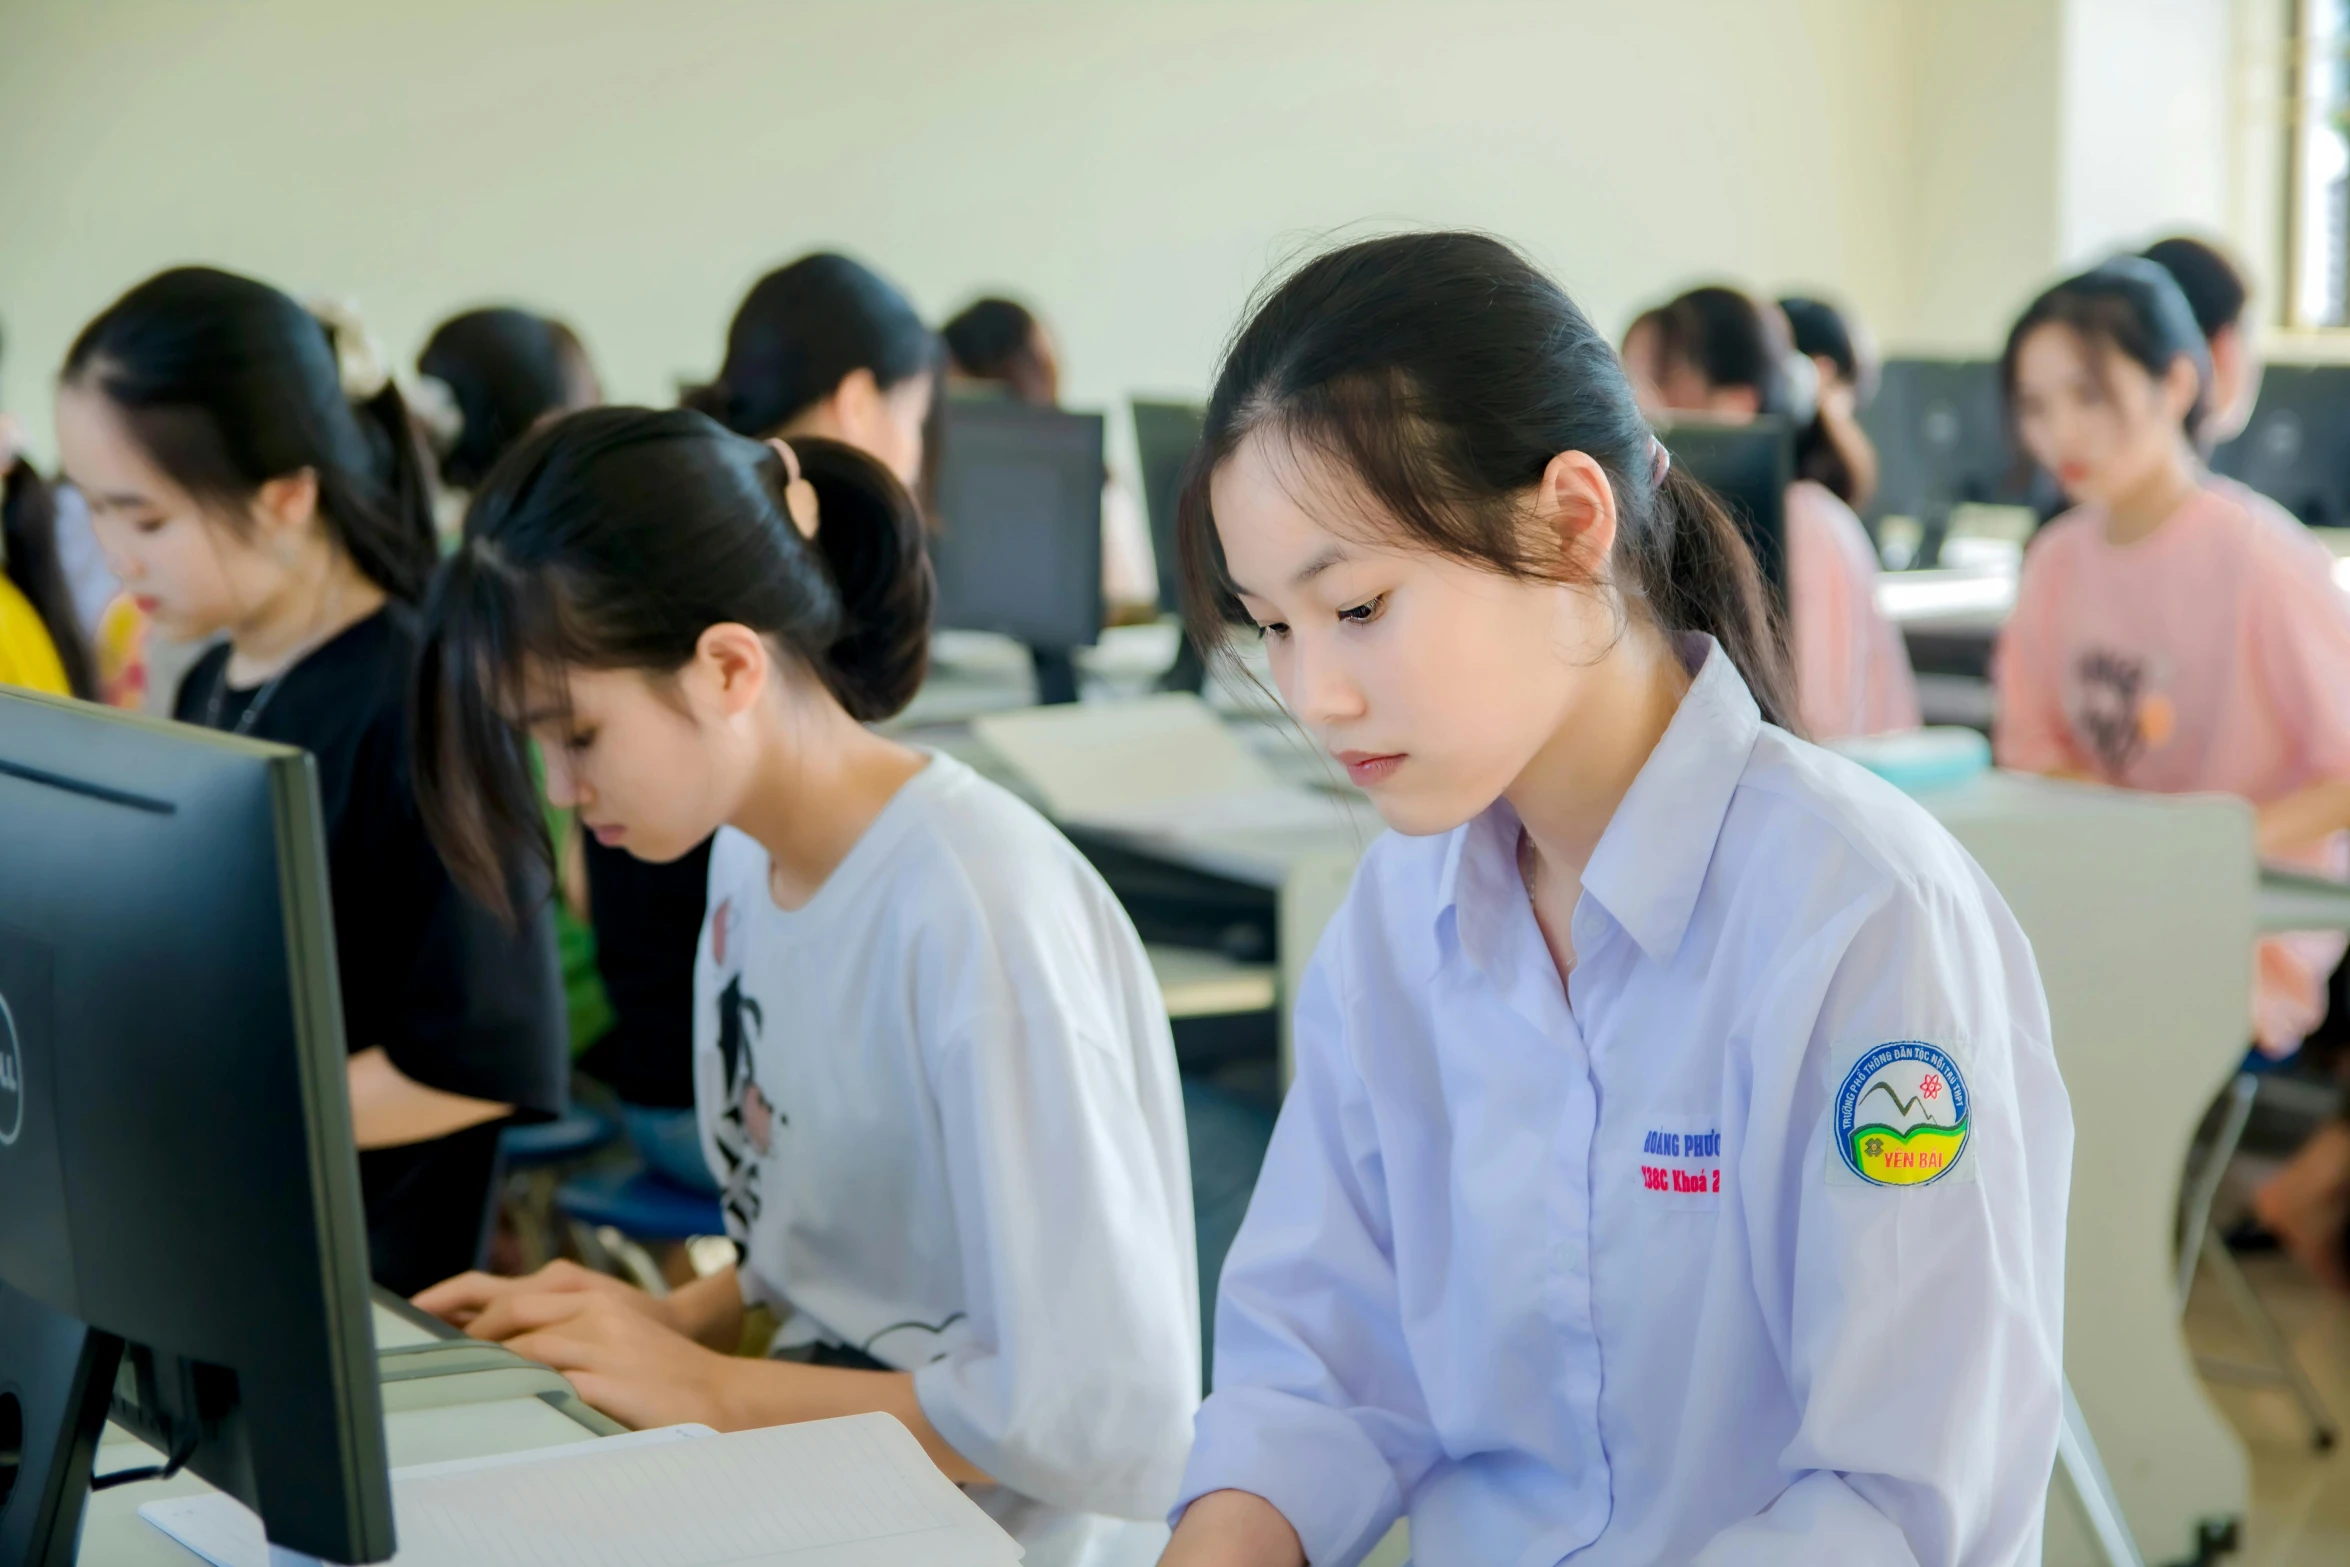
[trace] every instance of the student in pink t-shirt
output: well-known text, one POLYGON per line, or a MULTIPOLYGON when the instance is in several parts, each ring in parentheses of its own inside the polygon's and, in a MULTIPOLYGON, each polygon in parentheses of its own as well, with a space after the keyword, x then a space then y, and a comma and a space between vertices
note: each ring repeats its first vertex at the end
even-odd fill
POLYGON ((1637 318, 1623 340, 1623 358, 1646 413, 1698 413, 1712 418, 1743 420, 1766 414, 1787 417, 1797 428, 1797 479, 1787 494, 1786 531, 1790 648, 1797 681, 1799 718, 1816 741, 1917 727, 1920 720, 1917 690, 1904 643, 1874 603, 1878 564, 1873 545, 1850 505, 1875 465, 1852 449, 1823 409, 1813 364, 1795 352, 1786 319, 1778 308, 1730 287, 1696 288, 1637 318))
MULTIPOLYGON (((2021 442, 2079 504, 2044 528, 2026 557, 2016 604, 1996 655, 1998 761, 2009 767, 2165 792, 2229 791, 2257 806, 2262 856, 2337 875, 2350 865, 2350 602, 2333 583, 2331 556, 2269 501, 2205 475, 2192 442, 2204 409, 2208 354, 2183 294, 2158 265, 2122 257, 2046 292, 2015 326, 2003 360, 2004 382, 2021 442)), ((2263 1051, 2288 1055, 2325 1014, 2325 981, 2344 950, 2339 933, 2281 936, 2261 943, 2251 1022, 2263 1051)))

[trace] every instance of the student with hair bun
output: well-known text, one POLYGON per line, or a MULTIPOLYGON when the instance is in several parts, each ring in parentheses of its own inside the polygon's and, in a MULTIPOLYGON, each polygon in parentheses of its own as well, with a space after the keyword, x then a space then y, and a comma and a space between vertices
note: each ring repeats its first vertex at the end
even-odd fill
POLYGON ((1616 355, 1557 284, 1490 237, 1426 232, 1357 243, 1312 259, 1266 295, 1225 356, 1179 513, 1193 624, 1254 627, 1286 706, 1398 830, 1372 844, 1308 967, 1294 1017, 1296 1074, 1220 1287, 1214 1389, 1202 1408, 1167 1567, 1281 1567, 1359 1562, 1401 1514, 1425 1563, 1858 1563, 1948 1567, 2036 1561, 2062 1406, 2062 1269, 2072 1127, 2029 946, 1988 878, 1914 801, 1786 729, 1794 701, 1754 561, 1732 520, 1653 438, 1616 355))
POLYGON ((418 637, 414 607, 434 562, 428 485, 404 400, 347 316, 330 325, 269 285, 209 268, 179 268, 148 279, 105 310, 72 343, 56 400, 60 449, 115 574, 166 636, 222 639, 182 679, 172 711, 182 721, 304 748, 314 754, 325 823, 353 1113, 374 1277, 408 1292, 478 1259, 489 1235, 499 1126, 513 1115, 554 1115, 565 1102, 561 1003, 544 903, 517 865, 511 925, 459 891, 423 833, 409 771, 407 692, 418 637))
POLYGON ((2142 255, 2168 271, 2186 299, 2205 341, 2211 373, 2204 416, 2197 432, 2198 444, 2206 452, 2242 432, 2257 403, 2264 370, 2248 309, 2252 292, 2240 263, 2215 244, 2189 236, 2172 236, 2151 244, 2142 255))
POLYGON ((1795 429, 1797 481, 1788 489, 1785 512, 1789 639, 1797 690, 1796 717, 1809 737, 1821 741, 1917 727, 1920 721, 1918 692, 1904 642, 1874 602, 1879 565, 1867 534, 1852 508, 1874 463, 1850 442, 1853 431, 1823 409, 1814 363, 1796 352, 1786 319, 1777 308, 1736 289, 1710 285, 1689 291, 1642 317, 1625 341, 1625 361, 1636 386, 1646 387, 1651 415, 1686 413, 1737 421, 1767 414, 1785 419, 1795 429))
POLYGON ((1841 309, 1821 298, 1792 294, 1777 302, 1789 326, 1793 350, 1811 363, 1817 391, 1817 427, 1806 431, 1798 476, 1817 481, 1855 510, 1864 508, 1875 491, 1879 472, 1878 454, 1857 415, 1874 395, 1880 367, 1872 340, 1841 309))
POLYGON ((1044 1566, 1145 1561, 1163 1540, 1200 1381, 1188 1158, 1169 1025, 1138 935, 1098 874, 1038 814, 961 764, 867 728, 904 707, 924 675, 932 591, 919 513, 887 466, 842 442, 745 439, 688 410, 579 413, 526 439, 480 492, 429 604, 416 694, 421 788, 435 836, 467 884, 494 895, 500 844, 544 840, 525 742, 538 741, 554 803, 574 808, 602 844, 651 862, 674 861, 710 838, 709 908, 695 960, 692 1019, 699 1133, 742 1264, 658 1299, 565 1263, 518 1281, 468 1274, 418 1296, 418 1305, 565 1371, 589 1401, 634 1427, 693 1420, 733 1429, 877 1410, 900 1418, 1044 1566), (768 1360, 736 1359, 745 1306, 764 1302, 785 1320, 768 1360))
POLYGON ((705 413, 734 432, 755 437, 813 435, 847 443, 874 455, 903 483, 913 488, 923 472, 925 444, 941 367, 940 342, 897 288, 861 263, 837 253, 816 252, 767 274, 747 294, 730 325, 724 362, 715 380, 686 394, 685 405, 705 413))

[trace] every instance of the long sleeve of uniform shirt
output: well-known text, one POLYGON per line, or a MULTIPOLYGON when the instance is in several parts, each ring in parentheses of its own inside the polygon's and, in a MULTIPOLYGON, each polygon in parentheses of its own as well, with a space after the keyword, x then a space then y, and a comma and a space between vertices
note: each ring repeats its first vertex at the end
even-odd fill
POLYGON ((1297 1529, 1315 1566, 1355 1562, 1405 1512, 1421 1560, 1621 1567, 1665 1561, 2002 1567, 2035 1554, 2061 1406, 2062 1259, 2072 1127, 2035 969, 2013 917, 1966 854, 1914 804, 1845 762, 1764 726, 1725 655, 1699 643, 1697 680, 1594 853, 1570 930, 1577 966, 1563 987, 1516 874, 1517 819, 1503 803, 1445 838, 1381 840, 1317 952, 1297 1006, 1297 1076, 1221 1285, 1215 1379, 1178 1504, 1225 1487, 1264 1495, 1297 1529))

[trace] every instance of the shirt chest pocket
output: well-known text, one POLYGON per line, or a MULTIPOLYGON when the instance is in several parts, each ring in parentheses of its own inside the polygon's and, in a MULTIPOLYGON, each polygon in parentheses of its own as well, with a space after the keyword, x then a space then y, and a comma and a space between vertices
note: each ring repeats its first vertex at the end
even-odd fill
POLYGON ((1651 1107, 1625 1119, 1610 1149, 1613 1182, 1620 1196, 1620 1214, 1633 1218, 1680 1213, 1711 1213, 1720 1206, 1728 1165, 1726 1144, 1717 1107, 1709 1106, 1680 1109, 1651 1107))

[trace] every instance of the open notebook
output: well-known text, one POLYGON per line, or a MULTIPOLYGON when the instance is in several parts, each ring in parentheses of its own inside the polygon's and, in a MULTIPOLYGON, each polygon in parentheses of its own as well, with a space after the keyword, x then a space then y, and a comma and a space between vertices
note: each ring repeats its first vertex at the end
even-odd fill
MULTIPOLYGON (((673 1427, 579 1444, 393 1472, 398 1567, 935 1567, 1013 1567, 1023 1550, 937 1469, 904 1426, 887 1415, 869 1414, 723 1435, 699 1426, 673 1427)), ((259 1519, 235 1499, 215 1493, 147 1503, 140 1516, 217 1567, 270 1567, 259 1519)))

